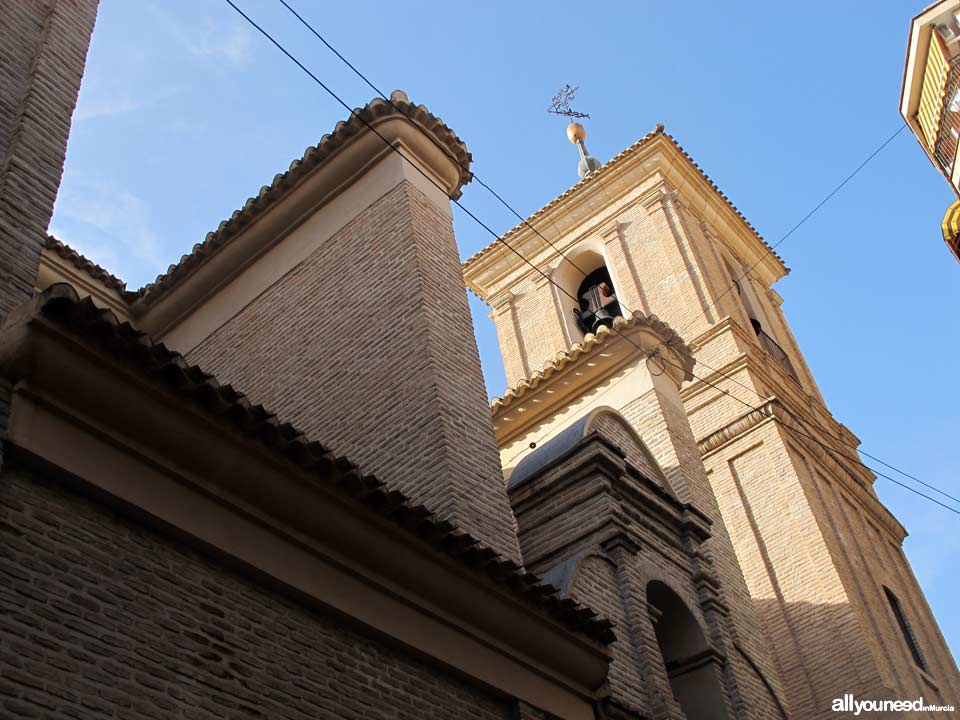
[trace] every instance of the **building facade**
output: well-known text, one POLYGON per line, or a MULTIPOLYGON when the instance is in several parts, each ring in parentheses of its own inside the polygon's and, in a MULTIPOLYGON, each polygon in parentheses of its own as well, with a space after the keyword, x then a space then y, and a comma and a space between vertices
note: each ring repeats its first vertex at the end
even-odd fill
MULTIPOLYGON (((960 142, 960 23, 960 3, 956 0, 941 0, 928 7, 913 19, 910 27, 900 104, 901 114, 935 168, 942 174, 953 190, 960 195, 960 164, 957 159, 960 142)), ((960 199, 947 209, 942 222, 943 237, 953 255, 960 261, 960 199)))
POLYGON ((872 474, 857 460, 855 436, 831 415, 791 333, 772 283, 788 272, 781 260, 661 126, 603 165, 503 237, 504 242, 532 261, 536 271, 503 244, 492 244, 463 265, 468 286, 491 306, 510 388, 491 408, 508 481, 541 442, 563 431, 570 422, 598 405, 615 407, 650 448, 682 501, 691 501, 712 519, 712 557, 730 604, 730 631, 744 654, 744 666, 759 669, 792 717, 827 717, 831 699, 849 692, 866 697, 925 697, 949 702, 960 690, 958 671, 900 546, 906 532, 875 496, 872 474), (655 345, 628 343, 634 317, 665 320, 688 343, 697 362, 674 398, 659 400, 659 412, 649 412, 656 398, 667 398, 664 379, 673 364, 666 352, 680 340, 655 345), (651 385, 640 382, 629 364, 613 368, 607 358, 626 342, 634 363, 656 363, 664 372, 651 385), (666 443, 657 426, 673 423, 666 443), (549 242, 538 230, 549 229, 549 242))
POLYGON ((0 510, 0 715, 14 717, 510 718, 718 720, 825 717, 835 696, 957 698, 957 671, 899 547, 904 531, 879 504, 861 467, 822 448, 856 441, 826 410, 769 287, 786 269, 661 127, 603 166, 583 153, 584 180, 507 236, 543 271, 530 274, 494 245, 461 268, 448 204, 471 178, 467 146, 438 117, 398 92, 356 110, 153 283, 137 291, 46 233, 97 3, 91 2, 23 3, 4 10, 3 152, 0 362, 3 396, 0 510), (464 286, 468 285, 492 305, 512 390, 488 408, 464 286), (561 231, 559 256, 532 230, 546 220, 561 231), (741 281, 736 294, 721 291, 746 264, 757 263, 759 280, 741 281))

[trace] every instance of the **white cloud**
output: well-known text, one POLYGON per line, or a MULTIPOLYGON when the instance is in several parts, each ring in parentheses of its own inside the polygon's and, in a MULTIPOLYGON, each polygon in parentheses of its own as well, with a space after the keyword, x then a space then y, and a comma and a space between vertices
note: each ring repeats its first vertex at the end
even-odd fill
POLYGON ((158 91, 148 96, 136 97, 124 91, 113 91, 94 86, 87 90, 82 91, 80 97, 74 119, 76 121, 83 121, 97 118, 110 117, 138 111, 161 103, 177 95, 179 91, 175 89, 158 91))
POLYGON ((60 189, 51 226, 51 233, 87 257, 127 282, 129 287, 134 288, 150 280, 164 269, 159 239, 150 227, 148 208, 141 199, 129 191, 112 183, 79 175, 66 175, 60 189))
POLYGON ((110 98, 104 98, 99 100, 87 101, 83 99, 79 102, 75 116, 75 121, 82 121, 94 118, 112 116, 136 111, 148 105, 148 101, 133 98, 127 95, 123 94, 110 98))
POLYGON ((249 59, 252 47, 252 38, 249 30, 246 26, 236 25, 227 29, 221 29, 210 23, 202 37, 198 40, 189 44, 191 53, 198 57, 207 57, 224 59, 230 66, 238 67, 244 65, 249 59))
POLYGON ((209 19, 198 27, 188 26, 155 3, 145 2, 146 7, 166 29, 172 38, 180 43, 192 56, 222 62, 232 67, 240 67, 248 62, 252 49, 252 35, 249 27, 237 21, 228 26, 222 26, 209 19))

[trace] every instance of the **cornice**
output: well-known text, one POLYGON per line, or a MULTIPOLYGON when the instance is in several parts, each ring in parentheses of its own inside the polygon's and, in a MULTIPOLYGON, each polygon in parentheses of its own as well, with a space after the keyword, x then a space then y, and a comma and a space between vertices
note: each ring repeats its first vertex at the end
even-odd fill
POLYGON ((777 403, 772 399, 766 401, 757 408, 746 413, 727 425, 709 434, 697 442, 701 456, 705 458, 719 450, 760 424, 775 419, 777 403))
POLYGON ((36 282, 37 291, 42 291, 54 284, 65 282, 76 288, 79 292, 92 297, 98 306, 107 308, 125 320, 129 320, 131 313, 129 299, 132 294, 124 289, 123 283, 72 249, 54 238, 50 237, 47 245, 41 253, 36 282))
POLYGON ((662 553, 667 548, 690 559, 686 540, 698 545, 710 537, 711 520, 692 504, 682 502, 627 461, 622 450, 600 433, 591 430, 576 444, 532 475, 530 479, 510 491, 511 504, 519 518, 530 508, 551 508, 547 514, 537 514, 537 524, 541 526, 570 512, 573 506, 588 503, 598 494, 604 494, 613 501, 606 513, 594 518, 598 523, 582 528, 576 534, 564 534, 562 547, 551 545, 543 547, 537 556, 526 559, 535 566, 590 536, 602 535, 601 545, 606 551, 616 544, 633 554, 648 545, 651 532, 665 547, 655 548, 662 553), (564 505, 555 499, 571 487, 589 482, 594 484, 591 491, 562 495, 571 499, 572 505, 564 505))
MULTIPOLYGON (((12 414, 18 431, 10 434, 20 446, 57 464, 57 459, 96 464, 100 456, 73 452, 53 434, 40 431, 31 418, 45 406, 66 408, 55 412, 85 418, 82 423, 54 424, 50 427, 99 427, 115 438, 115 447, 134 446, 156 466, 175 468, 167 474, 187 473, 178 494, 189 493, 198 482, 203 495, 256 508, 289 529, 308 534, 335 524, 357 522, 371 533, 391 536, 397 553, 411 552, 429 562, 438 562, 494 592, 527 617, 539 616, 556 640, 577 647, 582 659, 602 657, 601 646, 614 640, 609 623, 590 610, 561 600, 534 576, 372 476, 363 474, 352 464, 228 386, 92 303, 89 298, 80 301, 73 287, 63 284, 54 286, 8 314, 0 335, 0 373, 31 392, 32 410, 12 414), (319 513, 302 528, 304 504, 313 504, 319 513), (315 518, 331 514, 326 522, 317 524, 315 518)), ((341 552, 381 555, 384 542, 338 546, 341 552)), ((135 476, 118 476, 114 490, 123 493, 143 486, 135 476)), ((181 521, 190 521, 190 512, 180 505, 171 509, 181 521)), ((99 475, 82 475, 96 485, 99 475)), ((325 542, 341 542, 324 533, 325 542)), ((71 430, 79 438, 84 430, 71 430)), ((176 517, 166 521, 177 527, 176 517)))
MULTIPOLYGON (((732 238, 737 236, 735 253, 751 264, 757 263, 768 285, 789 272, 779 257, 746 219, 674 139, 660 127, 649 133, 506 233, 501 239, 531 259, 540 252, 531 227, 558 227, 561 218, 568 227, 553 242, 558 245, 560 238, 572 234, 575 226, 601 214, 624 194, 636 188, 647 178, 657 175, 682 197, 685 203, 701 219, 723 227, 726 232, 720 233, 725 242, 733 242, 732 238), (600 192, 609 197, 611 186, 616 186, 616 197, 595 201, 600 192), (579 211, 589 204, 589 214, 579 211), (632 176, 630 182, 623 182, 628 175, 632 176)), ((483 300, 521 266, 507 255, 511 252, 499 242, 494 242, 463 262, 464 277, 469 288, 483 300), (494 271, 504 261, 513 269, 494 271)), ((540 237, 538 245, 545 245, 540 237)))
MULTIPOLYGON (((906 535, 905 529, 871 491, 875 476, 867 468, 853 460, 839 459, 835 453, 825 449, 824 444, 836 447, 836 438, 819 439, 817 430, 799 426, 797 419, 783 404, 780 399, 773 397, 724 426, 697 440, 702 459, 707 459, 742 439, 757 428, 773 422, 798 431, 787 433, 789 437, 784 436, 784 442, 792 442, 802 447, 804 452, 813 457, 856 498, 861 506, 883 527, 901 542, 906 535)), ((837 450, 845 455, 857 453, 853 447, 848 450, 837 450)))
MULTIPOLYGON (((689 348, 670 326, 656 317, 633 313, 630 318, 617 317, 612 330, 602 325, 596 333, 588 333, 583 341, 560 353, 541 369, 505 392, 502 398, 495 398, 491 404, 491 413, 495 420, 505 415, 507 411, 522 401, 533 397, 593 359, 601 347, 610 350, 595 362, 585 383, 595 382, 635 358, 638 353, 668 353, 672 359, 664 364, 663 371, 667 372, 678 386, 682 381, 692 378, 693 356, 689 348)), ((557 402, 540 406, 538 415, 556 407, 557 402)))
POLYGON ((415 159, 429 168, 451 200, 459 198, 463 187, 473 178, 470 168, 472 157, 461 139, 444 123, 424 106, 411 103, 403 92, 394 90, 389 101, 377 97, 363 107, 353 111, 347 120, 338 123, 332 133, 324 135, 316 146, 309 147, 300 158, 293 161, 288 170, 275 176, 270 184, 262 187, 257 195, 251 197, 237 210, 156 280, 140 289, 138 304, 152 305, 211 256, 286 196, 314 171, 348 154, 352 164, 362 165, 365 158, 382 152, 385 148, 384 139, 394 146, 402 140, 415 159))

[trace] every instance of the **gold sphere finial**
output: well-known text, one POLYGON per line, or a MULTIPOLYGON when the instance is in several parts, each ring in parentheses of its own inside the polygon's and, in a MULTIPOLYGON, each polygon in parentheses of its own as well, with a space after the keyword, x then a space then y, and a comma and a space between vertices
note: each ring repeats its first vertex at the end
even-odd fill
POLYGON ((575 122, 571 122, 566 129, 566 133, 568 138, 571 143, 575 144, 579 142, 585 141, 586 135, 586 131, 582 124, 575 122))

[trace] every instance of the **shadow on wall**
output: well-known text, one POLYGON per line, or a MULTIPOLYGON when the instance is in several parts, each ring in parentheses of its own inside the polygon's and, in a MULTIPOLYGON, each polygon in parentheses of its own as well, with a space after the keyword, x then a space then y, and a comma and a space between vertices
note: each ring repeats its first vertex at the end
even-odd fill
MULTIPOLYGON (((914 700, 922 696, 927 705, 958 705, 958 699, 949 681, 956 673, 949 658, 946 668, 936 648, 925 646, 923 636, 910 635, 920 647, 927 668, 923 671, 912 658, 907 636, 901 637, 890 632, 894 628, 880 628, 886 637, 876 637, 873 651, 864 637, 865 632, 876 633, 876 628, 863 626, 856 610, 851 605, 801 602, 783 602, 773 599, 755 599, 753 603, 758 617, 767 629, 776 628, 777 638, 767 636, 782 672, 789 672, 793 679, 788 689, 788 701, 794 706, 800 703, 817 708, 814 717, 839 717, 832 709, 833 701, 851 693, 857 700, 914 700), (878 665, 882 658, 894 658, 891 677, 884 681, 878 665)), ((941 713, 911 713, 911 717, 946 718, 958 715, 941 713)), ((883 613, 890 610, 884 605, 877 608, 881 615, 876 621, 893 624, 893 614, 888 618, 883 613)), ((871 717, 884 717, 883 713, 871 713, 871 717)), ((878 584, 877 591, 883 601, 882 589, 878 584)))
POLYGON ((711 663, 711 650, 698 621, 680 597, 663 582, 653 581, 647 586, 647 600, 652 612, 658 613, 654 628, 672 692, 688 720, 727 720, 723 691, 711 663))

